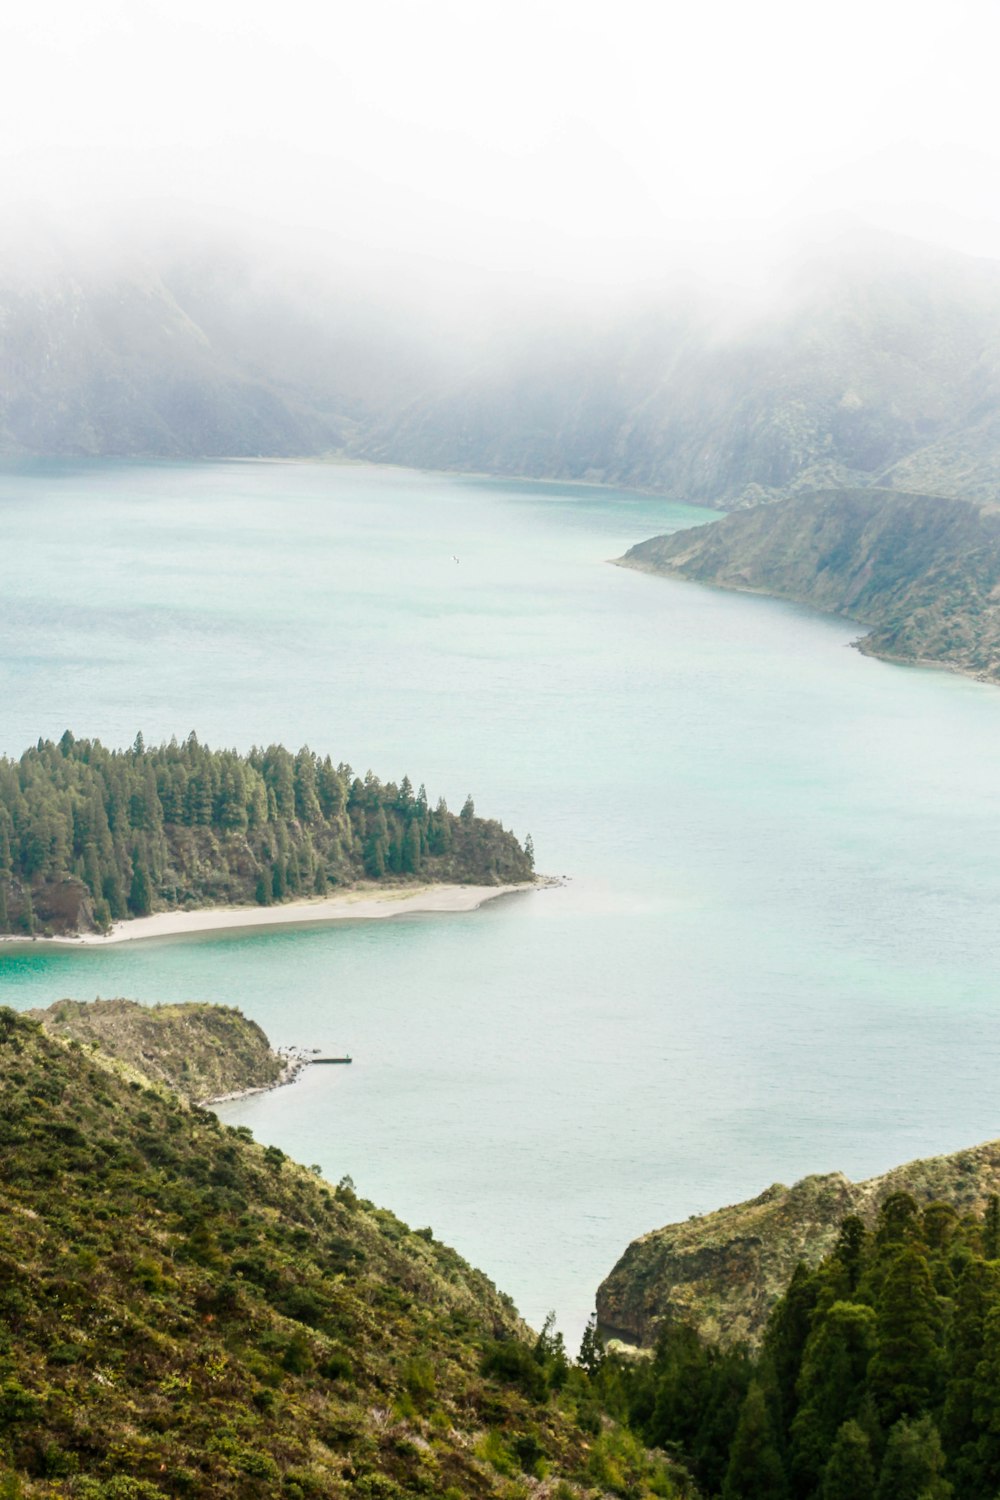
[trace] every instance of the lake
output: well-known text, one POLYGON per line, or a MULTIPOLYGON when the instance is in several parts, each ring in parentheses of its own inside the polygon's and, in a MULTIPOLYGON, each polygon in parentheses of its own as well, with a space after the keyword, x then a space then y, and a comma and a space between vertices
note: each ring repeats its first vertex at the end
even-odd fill
POLYGON ((303 744, 391 780, 406 774, 457 809, 471 790, 478 810, 533 836, 539 870, 569 878, 562 888, 500 899, 477 912, 58 952, 39 945, 0 952, 0 995, 17 1008, 101 996, 232 1002, 262 1024, 274 1042, 351 1051, 353 1067, 311 1070, 294 1086, 219 1110, 335 1181, 349 1173, 360 1192, 451 1243, 492 1276, 536 1326, 552 1307, 574 1348, 600 1282, 633 1235, 818 1170, 861 1176, 1000 1134, 996 1081, 1000 1056, 1000 691, 949 675, 882 664, 847 648, 857 628, 780 603, 608 567, 632 542, 709 518, 670 500, 604 490, 320 463, 176 464, 23 462, 0 469, 4 559, 0 621, 0 748, 11 755, 67 729, 117 745, 196 732, 209 745, 303 744))

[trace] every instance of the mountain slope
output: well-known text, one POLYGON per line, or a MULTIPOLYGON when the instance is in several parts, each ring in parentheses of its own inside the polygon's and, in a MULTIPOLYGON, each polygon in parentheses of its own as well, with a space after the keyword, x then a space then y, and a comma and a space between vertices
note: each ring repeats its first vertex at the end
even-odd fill
POLYGON ((660 1329, 677 1321, 694 1327, 706 1338, 728 1344, 759 1342, 770 1312, 787 1285, 798 1260, 815 1267, 834 1246, 843 1218, 854 1213, 872 1227, 880 1207, 894 1192, 910 1192, 921 1204, 941 1200, 960 1210, 983 1214, 992 1195, 1000 1193, 1000 1140, 952 1155, 915 1161, 858 1184, 838 1173, 807 1177, 790 1188, 776 1183, 755 1199, 650 1232, 634 1240, 597 1291, 598 1321, 606 1334, 643 1346, 653 1346, 660 1329))
POLYGON ((283 271, 216 245, 180 253, 83 252, 42 236, 29 253, 0 255, 0 453, 193 457, 340 453, 420 467, 591 481, 664 492, 677 498, 729 508, 821 487, 878 485, 986 500, 1000 480, 1000 266, 885 237, 838 242, 785 264, 749 299, 677 280, 617 303, 550 296, 541 307, 516 289, 500 311, 486 294, 467 302, 455 287, 402 299, 390 273, 365 292, 337 273, 283 271))
MULTIPOLYGON (((207 1112, 190 1109, 165 1089, 126 1079, 98 1053, 58 1041, 13 1011, 0 1010, 0 1156, 0 1493, 27 1497, 144 1500, 160 1497, 360 1497, 364 1500, 522 1495, 544 1469, 569 1479, 561 1495, 595 1494, 589 1476, 605 1442, 593 1413, 586 1433, 572 1416, 586 1389, 558 1391, 569 1375, 553 1341, 529 1342, 509 1299, 424 1229, 412 1232, 390 1213, 358 1198, 346 1180, 337 1190, 207 1112)), ((640 1457, 633 1466, 630 1493, 643 1497, 656 1468, 640 1457)), ((661 1472, 657 1494, 676 1492, 661 1472)))
POLYGON ((624 566, 789 599, 849 617, 873 628, 859 644, 863 652, 893 660, 943 666, 989 681, 1000 681, 1000 509, 986 505, 875 489, 864 491, 826 491, 727 516, 713 524, 655 538, 632 547, 619 562, 624 566))
POLYGON ((354 441, 365 456, 421 466, 544 475, 660 490, 678 499, 732 508, 823 486, 885 485, 986 498, 1000 476, 1000 274, 995 266, 899 243, 864 243, 794 267, 753 307, 726 309, 704 292, 678 288, 627 315, 581 315, 569 326, 556 322, 532 336, 514 330, 458 382, 419 395, 400 415, 378 421, 354 441))

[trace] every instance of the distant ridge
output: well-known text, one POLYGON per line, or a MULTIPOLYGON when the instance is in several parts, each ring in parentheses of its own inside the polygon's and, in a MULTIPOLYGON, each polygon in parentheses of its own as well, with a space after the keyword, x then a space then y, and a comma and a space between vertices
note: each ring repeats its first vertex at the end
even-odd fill
POLYGON ((710 525, 650 539, 631 548, 619 562, 624 566, 784 598, 847 616, 872 629, 857 645, 864 653, 896 661, 945 667, 989 682, 1000 682, 1000 507, 879 489, 829 490, 730 515, 710 525))
POLYGON ((25 258, 0 257, 0 454, 174 458, 343 455, 422 468, 593 482, 646 490, 728 510, 819 488, 883 487, 987 500, 1000 490, 1000 266, 887 237, 830 246, 785 268, 755 305, 733 309, 702 288, 673 284, 624 305, 530 309, 523 302, 465 317, 443 292, 439 310, 394 309, 387 287, 361 298, 348 285, 268 271, 220 249, 153 257, 87 257, 43 241, 25 258))

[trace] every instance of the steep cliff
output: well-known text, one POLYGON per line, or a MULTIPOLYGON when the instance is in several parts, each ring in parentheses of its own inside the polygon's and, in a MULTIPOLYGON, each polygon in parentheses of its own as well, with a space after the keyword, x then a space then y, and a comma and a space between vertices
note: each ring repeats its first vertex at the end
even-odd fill
POLYGON ((598 1320, 605 1335, 647 1348, 655 1343, 659 1330, 675 1321, 693 1326, 706 1338, 728 1344, 758 1344, 771 1309, 785 1289, 799 1260, 813 1267, 833 1248, 842 1218, 854 1213, 872 1226, 882 1203, 894 1192, 909 1191, 920 1203, 943 1200, 961 1211, 983 1212, 991 1195, 1000 1193, 1000 1140, 951 1155, 914 1161, 880 1176, 855 1184, 839 1173, 807 1177, 790 1188, 776 1183, 755 1199, 650 1232, 633 1241, 597 1291, 598 1320))

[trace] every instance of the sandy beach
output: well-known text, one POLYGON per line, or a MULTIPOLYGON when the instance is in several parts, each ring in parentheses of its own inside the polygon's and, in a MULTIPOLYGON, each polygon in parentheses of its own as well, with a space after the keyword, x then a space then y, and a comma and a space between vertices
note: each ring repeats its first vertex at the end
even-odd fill
POLYGON ((336 895, 266 907, 259 906, 217 907, 194 910, 165 912, 115 923, 106 935, 93 933, 65 936, 27 938, 15 935, 0 936, 0 943, 103 947, 128 942, 243 929, 331 922, 339 920, 371 920, 410 914, 465 912, 477 909, 486 902, 505 895, 538 889, 547 882, 540 881, 500 886, 436 885, 391 888, 361 887, 336 895))

